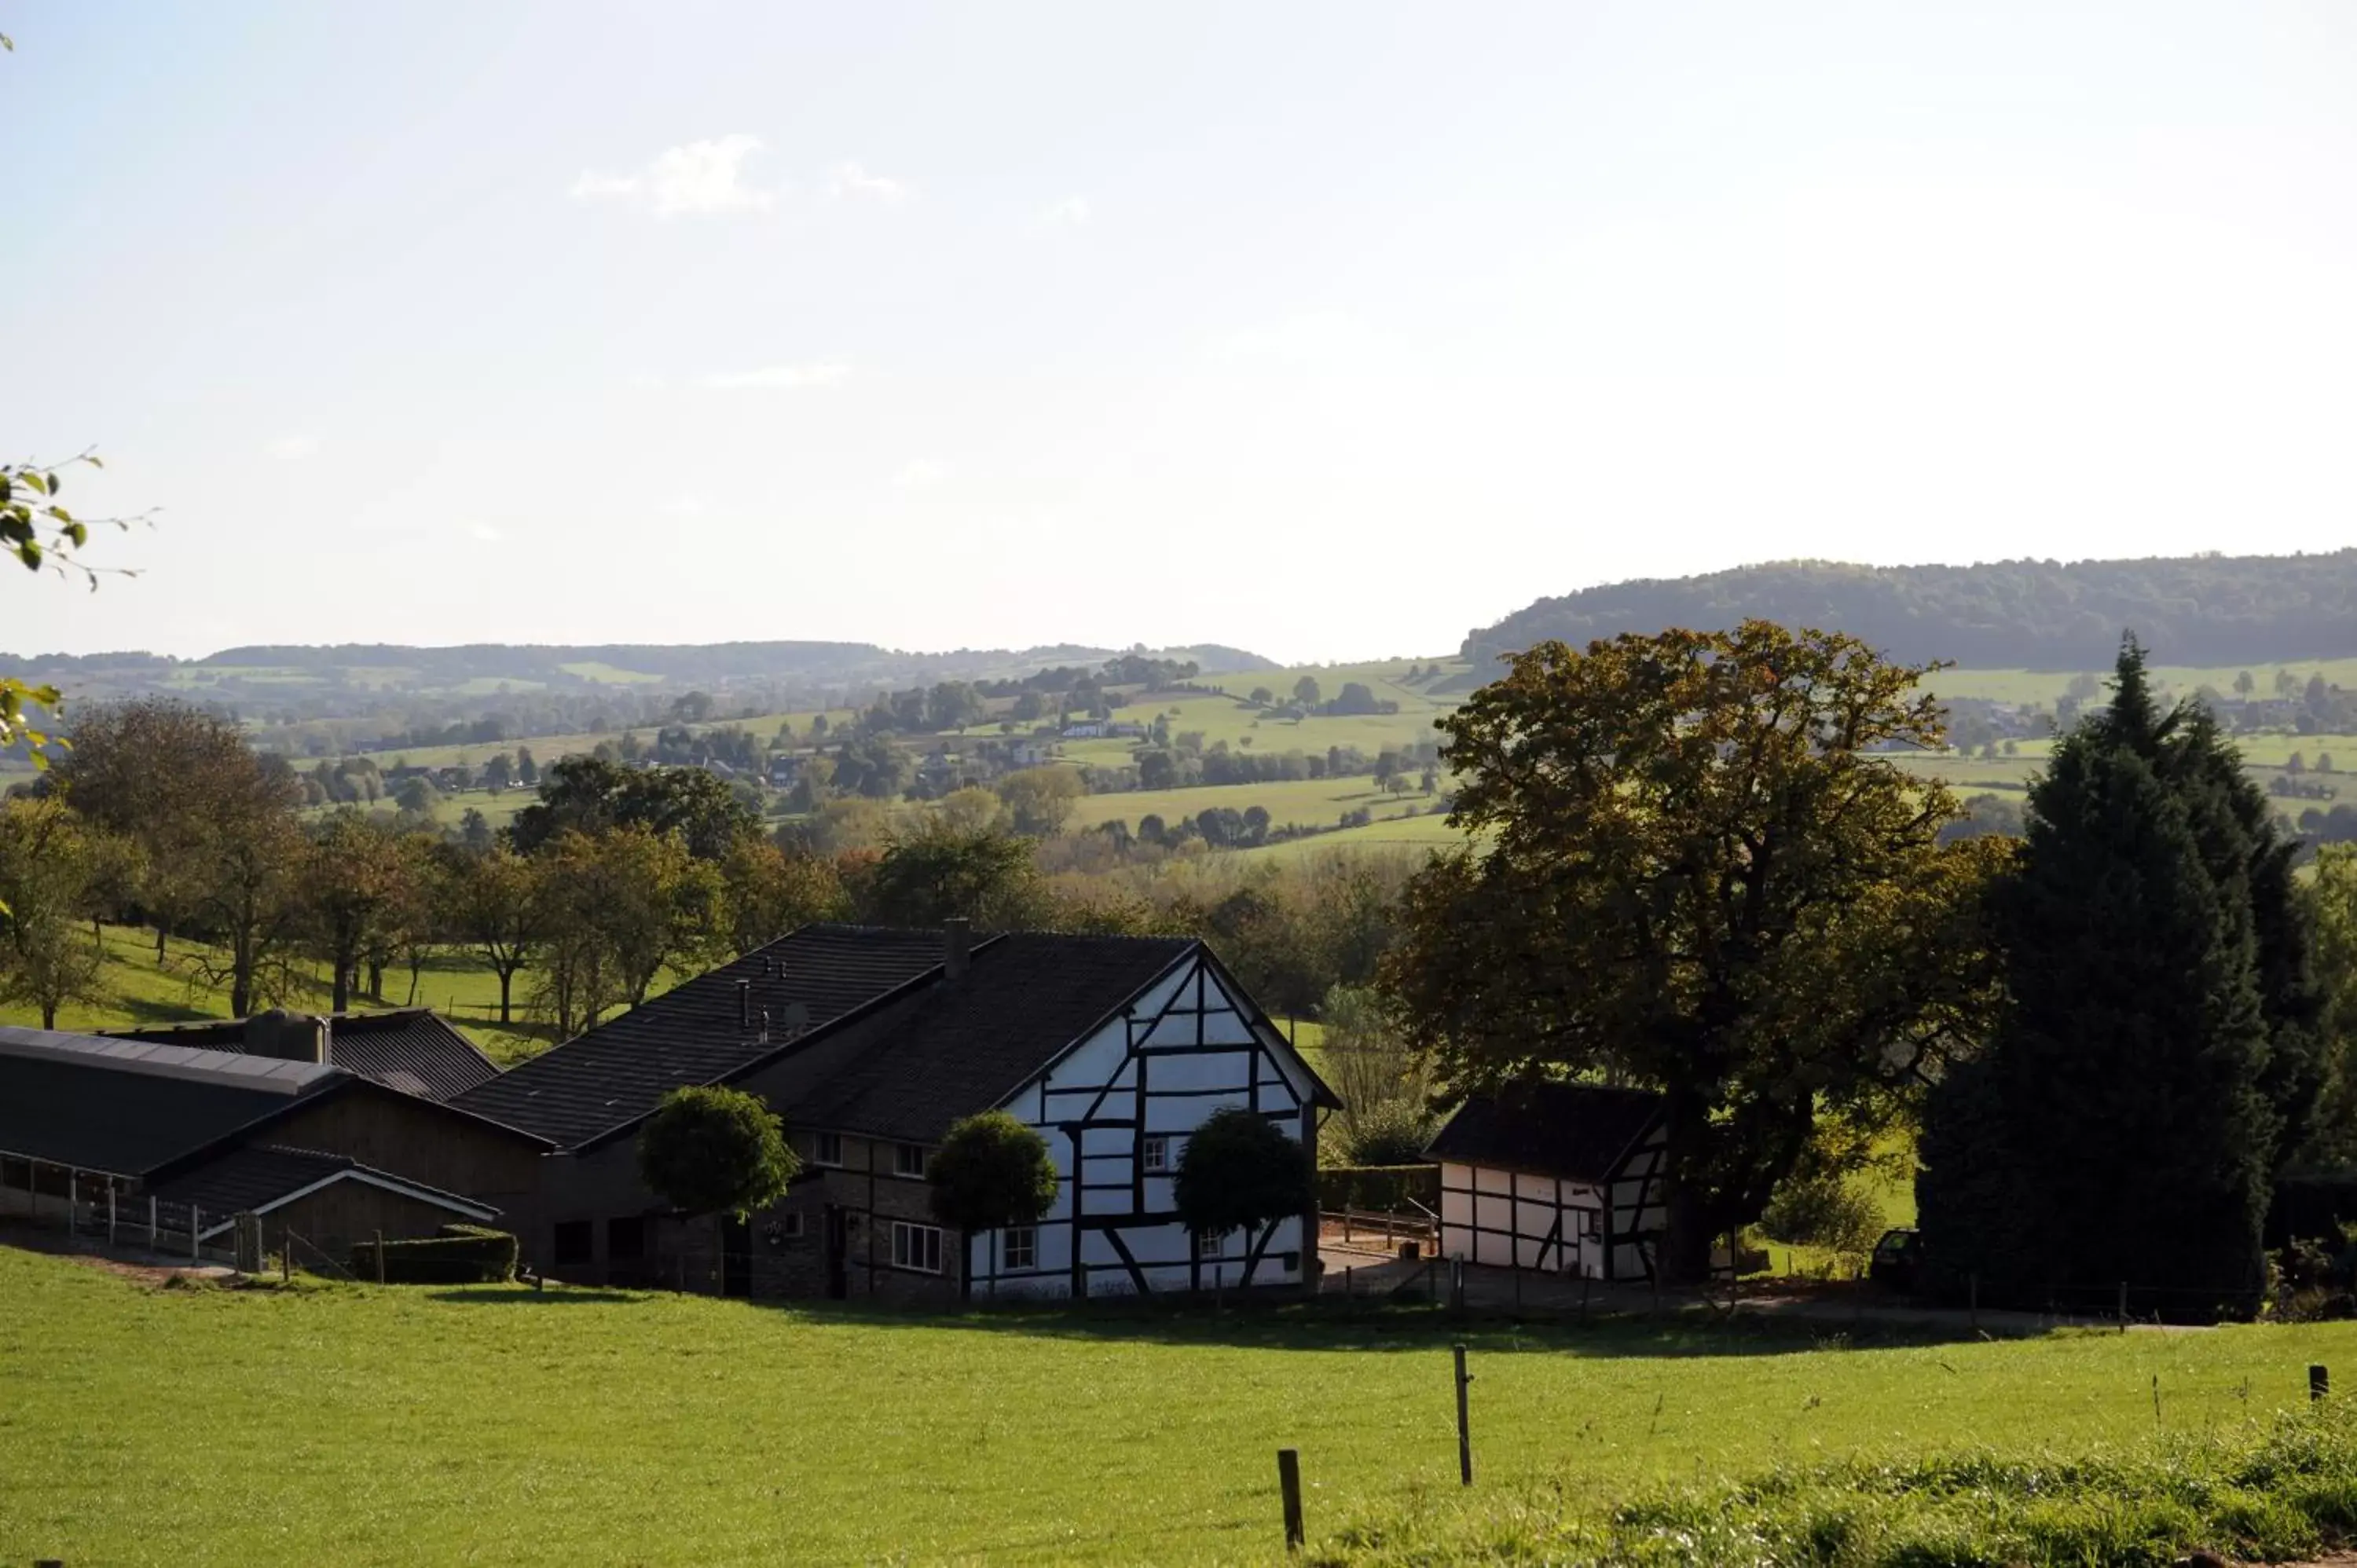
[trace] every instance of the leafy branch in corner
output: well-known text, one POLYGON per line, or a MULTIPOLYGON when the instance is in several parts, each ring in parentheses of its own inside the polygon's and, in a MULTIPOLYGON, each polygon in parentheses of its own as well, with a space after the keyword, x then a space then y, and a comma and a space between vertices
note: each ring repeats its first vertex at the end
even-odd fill
MULTIPOLYGON (((27 462, 0 465, 0 549, 15 555, 28 570, 51 569, 62 575, 79 572, 95 591, 102 571, 122 575, 136 575, 127 569, 89 567, 74 553, 86 546, 92 522, 76 517, 61 501, 62 470, 79 463, 99 469, 104 466, 94 451, 86 451, 62 464, 27 462)), ((0 747, 25 743, 36 767, 45 767, 48 734, 30 725, 28 707, 54 709, 60 698, 53 686, 33 686, 15 677, 0 677, 0 747)), ((96 520, 126 531, 143 518, 96 520)), ((4 34, 0 35, 0 47, 14 48, 4 34)))

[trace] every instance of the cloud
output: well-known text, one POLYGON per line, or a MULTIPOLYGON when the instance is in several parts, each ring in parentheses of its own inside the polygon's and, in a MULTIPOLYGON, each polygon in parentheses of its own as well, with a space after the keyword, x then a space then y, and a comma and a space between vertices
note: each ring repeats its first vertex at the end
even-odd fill
POLYGON ((470 526, 469 532, 472 539, 479 542, 494 543, 502 542, 506 536, 500 529, 487 523, 478 522, 470 526))
POLYGON ((830 199, 868 200, 886 205, 899 204, 913 194, 912 188, 903 181, 871 172, 857 161, 845 161, 830 169, 823 188, 830 199))
POLYGON ((281 436, 267 443, 264 449, 267 456, 282 461, 298 461, 312 456, 317 451, 319 443, 310 436, 281 436))
POLYGON ((574 184, 571 195, 581 200, 614 200, 641 207, 660 217, 765 209, 775 204, 775 193, 745 184, 744 165, 764 145, 758 136, 735 134, 667 148, 638 172, 619 176, 584 172, 574 184))
POLYGON ((799 364, 780 364, 737 371, 716 373, 704 378, 704 386, 719 390, 802 390, 838 383, 850 374, 850 366, 837 362, 813 362, 799 364))
POLYGON ((1048 208, 1042 215, 1042 222, 1052 227, 1086 227, 1091 221, 1093 210, 1088 198, 1075 194, 1065 198, 1048 208))
POLYGON ((947 475, 942 465, 931 459, 918 458, 905 464, 894 474, 891 483, 897 489, 910 490, 929 489, 940 483, 947 475))
POLYGON ((1386 346, 1384 338, 1363 320, 1342 311, 1320 310, 1289 316, 1270 324, 1225 333, 1213 338, 1204 349, 1210 358, 1225 360, 1263 360, 1299 365, 1318 365, 1348 360, 1362 360, 1380 352, 1386 346))

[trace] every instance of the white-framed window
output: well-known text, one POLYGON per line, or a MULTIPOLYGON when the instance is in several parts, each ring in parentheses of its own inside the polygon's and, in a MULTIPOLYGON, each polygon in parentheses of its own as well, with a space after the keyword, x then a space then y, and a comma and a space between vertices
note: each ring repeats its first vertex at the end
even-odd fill
POLYGON ((921 1178, 927 1174, 928 1152, 923 1146, 907 1144, 895 1144, 894 1162, 895 1174, 901 1176, 921 1178))
POLYGON ((842 1141, 839 1133, 821 1132, 813 1135, 813 1164, 823 1166, 840 1166, 843 1163, 842 1141))
POLYGON ((1227 1232, 1197 1232, 1194 1239, 1196 1258, 1200 1260, 1211 1260, 1225 1257, 1229 1236, 1227 1232))
POLYGON ((806 1214, 800 1210, 791 1210, 778 1216, 777 1222, 781 1236, 788 1239, 802 1239, 806 1233, 806 1214))
POLYGON ((1142 1140, 1142 1153, 1143 1169, 1146 1174, 1160 1174, 1170 1170, 1170 1139, 1166 1135, 1148 1135, 1142 1140))
POLYGON ((892 1222, 892 1255, 894 1267, 933 1273, 942 1273, 942 1232, 940 1228, 896 1220, 892 1222))
POLYGON ((1035 1227, 1009 1227, 1004 1233, 1002 1251, 1002 1267, 1008 1271, 1030 1270, 1037 1266, 1037 1230, 1035 1227))

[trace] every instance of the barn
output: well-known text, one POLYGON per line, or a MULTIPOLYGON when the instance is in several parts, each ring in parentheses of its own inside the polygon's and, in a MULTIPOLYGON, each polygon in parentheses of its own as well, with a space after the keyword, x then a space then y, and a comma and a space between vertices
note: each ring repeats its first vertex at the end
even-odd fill
POLYGON ((1303 1283, 1314 1259, 1315 1217, 1287 1217, 1251 1236, 1191 1237, 1175 1217, 1171 1183, 1189 1133, 1217 1109, 1234 1106, 1264 1116, 1313 1150, 1320 1113, 1340 1103, 1215 957, 1195 940, 1012 932, 975 940, 956 921, 944 932, 812 925, 683 985, 457 1098, 457 1105, 555 1142, 537 1205, 517 1223, 529 1252, 558 1276, 590 1283, 662 1283, 736 1294, 921 1302, 975 1297, 1103 1295, 1303 1283), (635 1134, 665 1090, 686 1083, 727 1083, 760 1095, 781 1117, 803 1170, 780 1203, 739 1223, 672 1215, 637 1176, 635 1134), (933 1219, 926 1175, 932 1152, 958 1119, 1003 1108, 1044 1133, 1061 1178, 1056 1208, 1037 1225, 957 1238, 933 1219))
POLYGON ((315 1018, 269 1015, 238 1051, 0 1026, 0 1211, 76 1227, 180 1251, 227 1246, 234 1213, 257 1213, 274 1248, 290 1228, 304 1239, 306 1262, 340 1261, 351 1243, 380 1232, 396 1237, 431 1234, 444 1223, 494 1221, 507 1203, 533 1190, 549 1144, 537 1137, 382 1083, 317 1056, 326 1034, 315 1018))
POLYGON ((1643 1091, 1590 1084, 1529 1081, 1469 1096, 1436 1134, 1426 1155, 1441 1168, 1440 1252, 1475 1263, 1614 1281, 1650 1279, 1664 1219, 1660 1182, 1665 1139, 1661 1097, 1643 1091))

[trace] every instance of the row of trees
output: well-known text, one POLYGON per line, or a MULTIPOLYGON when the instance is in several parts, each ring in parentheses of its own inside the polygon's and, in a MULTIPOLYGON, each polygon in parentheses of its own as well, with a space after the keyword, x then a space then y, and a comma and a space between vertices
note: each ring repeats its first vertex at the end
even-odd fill
POLYGON ((304 963, 324 967, 337 1009, 361 994, 388 1001, 385 975, 407 969, 409 1000, 437 951, 470 954, 498 977, 500 1023, 513 1025, 520 1005, 565 1036, 642 998, 662 980, 742 953, 807 920, 838 918, 917 927, 967 914, 984 927, 1204 933, 1274 1006, 1309 1012, 1332 983, 1371 979, 1400 873, 1382 865, 1265 868, 1249 874, 1085 876, 1044 872, 1035 835, 1066 770, 1039 769, 895 824, 882 843, 834 851, 792 830, 773 838, 726 784, 695 770, 639 770, 585 757, 548 767, 535 800, 501 835, 469 841, 408 820, 342 809, 304 820, 292 769, 252 750, 226 719, 173 701, 145 701, 81 714, 81 743, 39 792, 10 801, 0 820, 0 891, 17 910, 0 946, 0 983, 52 1023, 59 1007, 95 994, 102 920, 153 924, 160 964, 174 933, 192 940, 178 960, 239 1014, 298 994, 304 963))

